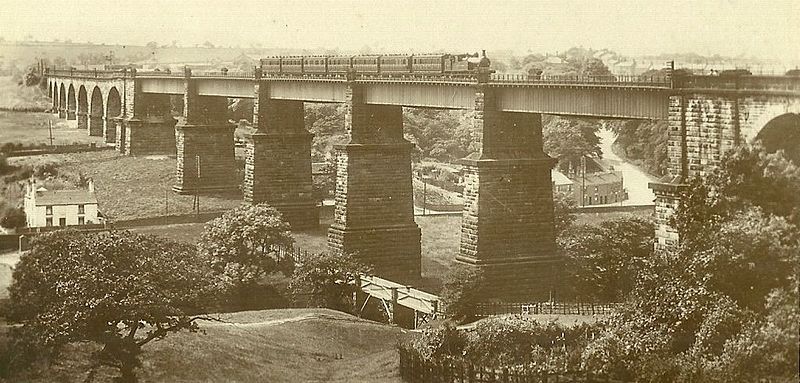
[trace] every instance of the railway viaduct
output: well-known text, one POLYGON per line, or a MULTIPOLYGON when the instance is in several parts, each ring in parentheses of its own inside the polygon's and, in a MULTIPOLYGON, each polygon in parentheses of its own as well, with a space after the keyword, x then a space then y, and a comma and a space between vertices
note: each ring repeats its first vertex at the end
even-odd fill
POLYGON ((77 119, 78 127, 115 144, 118 151, 130 155, 162 153, 177 155, 177 181, 172 190, 181 193, 209 193, 239 189, 234 178, 234 126, 224 119, 227 98, 254 98, 253 124, 257 129, 248 143, 243 192, 246 202, 267 202, 279 209, 294 228, 318 226, 318 212, 312 196, 310 148, 312 136, 304 126, 304 102, 334 102, 346 104, 345 124, 351 140, 336 148, 335 218, 328 232, 330 251, 353 253, 373 266, 377 275, 411 284, 420 278, 420 228, 414 223, 410 143, 403 138, 402 107, 462 109, 473 111, 473 134, 479 148, 463 161, 466 179, 458 262, 485 269, 487 298, 509 300, 544 299, 562 280, 562 259, 556 255, 550 171, 555 162, 542 151, 542 114, 669 121, 669 177, 650 185, 656 194, 657 247, 673 246, 679 239, 667 224, 688 178, 705 175, 719 164, 721 154, 739 144, 752 141, 772 120, 800 114, 800 78, 742 76, 733 78, 704 76, 654 80, 635 78, 551 78, 495 75, 483 70, 472 75, 289 74, 213 72, 193 73, 187 68, 183 73, 108 71, 48 70, 46 74, 54 112, 67 119, 77 119), (182 99, 182 114, 177 120, 170 115, 170 97, 182 99))

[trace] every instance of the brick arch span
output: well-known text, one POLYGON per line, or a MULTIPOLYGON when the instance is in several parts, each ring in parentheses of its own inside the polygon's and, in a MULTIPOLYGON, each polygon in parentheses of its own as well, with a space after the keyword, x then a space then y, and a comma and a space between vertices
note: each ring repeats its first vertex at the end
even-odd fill
POLYGON ((84 85, 80 85, 78 90, 76 114, 78 123, 78 129, 84 129, 84 130, 88 128, 88 100, 86 87, 84 85))
POLYGON ((66 110, 67 106, 66 93, 66 89, 64 83, 62 82, 59 86, 59 117, 62 118, 66 118, 66 110))
POLYGON ((746 143, 753 143, 765 127, 776 118, 786 114, 800 114, 800 97, 784 97, 782 98, 756 99, 748 99, 739 104, 745 107, 740 111, 741 131, 741 136, 746 143))
POLYGON ((74 85, 70 83, 68 88, 67 99, 67 120, 76 120, 77 98, 74 85))
MULTIPOLYGON (((94 86, 91 93, 89 116, 89 136, 103 136, 104 129, 103 122, 103 117, 105 109, 104 106, 104 98, 100 87, 94 86)), ((113 142, 113 138, 110 142, 113 142)), ((107 139, 105 142, 109 142, 107 139)))
POLYGON ((58 103, 58 99, 59 95, 58 90, 58 83, 55 81, 50 81, 51 92, 52 112, 54 113, 58 113, 59 104, 58 103))
POLYGON ((119 92, 116 87, 111 87, 107 93, 106 104, 106 108, 104 116, 105 127, 104 134, 107 143, 116 142, 119 147, 124 147, 124 132, 119 129, 123 127, 114 120, 123 114, 122 111, 122 101, 119 92))
POLYGON ((767 123, 759 132, 754 141, 762 145, 768 153, 773 153, 779 150, 783 150, 787 158, 797 165, 800 165, 800 113, 785 113, 774 118, 767 123))

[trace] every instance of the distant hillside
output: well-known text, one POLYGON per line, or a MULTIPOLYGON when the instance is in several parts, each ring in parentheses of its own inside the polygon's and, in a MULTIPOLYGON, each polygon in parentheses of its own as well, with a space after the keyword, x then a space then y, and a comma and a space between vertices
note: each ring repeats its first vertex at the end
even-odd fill
POLYGON ((31 42, 27 43, 5 42, 0 42, 0 70, 10 67, 18 71, 36 62, 37 59, 43 58, 58 66, 72 65, 79 68, 84 65, 101 65, 107 63, 107 56, 113 57, 113 64, 135 63, 150 60, 155 60, 162 63, 195 62, 207 63, 216 62, 230 62, 243 54, 253 57, 264 57, 272 55, 302 53, 302 50, 283 50, 264 48, 196 47, 164 46, 166 45, 146 46, 94 44, 86 44, 55 42, 31 42))
POLYGON ((37 111, 42 111, 50 108, 52 104, 46 93, 36 86, 23 86, 18 84, 19 78, 8 76, 0 76, 0 110, 37 111))
MULTIPOLYGON (((225 323, 202 322, 200 326, 205 333, 177 333, 144 346, 143 366, 137 372, 141 382, 394 382, 400 383, 395 345, 402 331, 398 328, 367 321, 343 313, 325 309, 284 309, 233 313, 221 316, 225 323)), ((97 347, 89 344, 73 344, 62 353, 63 359, 59 364, 14 376, 8 381, 45 382, 79 382, 84 380, 89 366, 88 355, 97 347)), ((111 370, 102 370, 94 381, 98 383, 111 381, 111 370)))

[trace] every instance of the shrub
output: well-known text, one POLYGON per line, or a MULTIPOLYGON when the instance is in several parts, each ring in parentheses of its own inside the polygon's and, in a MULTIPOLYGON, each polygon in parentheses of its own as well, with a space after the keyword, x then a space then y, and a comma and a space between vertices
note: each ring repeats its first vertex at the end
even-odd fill
POLYGON ((484 278, 482 270, 478 267, 471 267, 462 265, 458 265, 451 270, 445 279, 441 298, 444 305, 446 313, 448 317, 457 321, 464 321, 474 317, 475 311, 475 306, 479 301, 481 294, 481 289, 484 282, 484 278))
POLYGON ((344 254, 321 253, 309 256, 301 261, 295 268, 290 286, 295 296, 296 301, 311 307, 324 307, 345 312, 353 313, 355 309, 354 305, 353 294, 359 290, 358 282, 359 276, 369 273, 369 268, 356 260, 352 255, 344 254))
POLYGON ((8 229, 12 229, 20 227, 24 227, 26 224, 26 216, 24 210, 20 208, 18 208, 4 204, 0 205, 0 227, 8 229))

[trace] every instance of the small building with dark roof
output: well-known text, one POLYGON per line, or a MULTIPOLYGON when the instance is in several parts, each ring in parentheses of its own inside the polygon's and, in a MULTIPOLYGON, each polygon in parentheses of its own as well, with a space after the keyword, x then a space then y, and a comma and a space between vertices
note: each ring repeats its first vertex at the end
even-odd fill
POLYGON ((51 190, 38 186, 35 180, 30 180, 26 186, 24 206, 28 227, 44 227, 61 226, 61 227, 100 223, 98 216, 98 202, 95 192, 93 183, 90 179, 87 190, 80 189, 72 190, 51 190))

